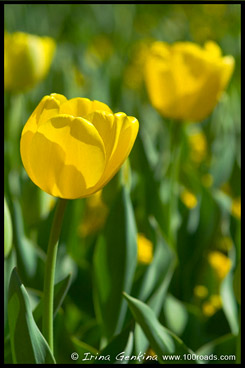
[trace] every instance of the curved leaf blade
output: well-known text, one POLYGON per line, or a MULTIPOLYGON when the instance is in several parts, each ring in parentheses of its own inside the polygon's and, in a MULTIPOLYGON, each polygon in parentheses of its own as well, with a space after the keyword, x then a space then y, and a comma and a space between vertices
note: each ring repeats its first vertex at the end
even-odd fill
MULTIPOLYGON (((54 289, 54 301, 53 316, 55 317, 59 309, 62 304, 65 297, 69 289, 71 282, 71 274, 69 274, 69 275, 59 282, 55 284, 54 289)), ((36 307, 33 312, 33 316, 37 324, 40 326, 42 317, 43 302, 42 298, 36 307)))
MULTIPOLYGON (((127 301, 132 314, 135 320, 141 327, 149 341, 150 345, 157 355, 160 363, 163 363, 167 355, 180 355, 181 358, 185 354, 194 354, 188 347, 187 348, 181 339, 180 339, 173 333, 161 325, 152 309, 144 303, 124 293, 124 296, 127 301)), ((176 361, 167 358, 167 364, 176 363, 176 361)), ((188 364, 197 364, 197 360, 188 360, 188 364)), ((178 364, 185 363, 187 362, 184 360, 179 360, 178 364)))
POLYGON ((124 322, 127 306, 127 304, 121 295, 124 290, 130 293, 137 261, 137 254, 136 227, 133 210, 129 194, 126 188, 123 187, 119 192, 107 220, 104 231, 97 242, 94 257, 94 277, 95 291, 94 296, 96 312, 102 326, 104 334, 108 339, 114 335, 120 332, 124 322))
POLYGON ((46 341, 35 323, 31 310, 30 304, 27 292, 18 275, 15 267, 11 274, 8 297, 8 316, 10 336, 12 354, 13 356, 13 362, 16 364, 55 364, 55 360, 46 341))
MULTIPOLYGON (((127 354, 129 357, 132 352, 133 348, 133 332, 131 331, 132 327, 130 325, 124 329, 121 333, 113 337, 113 338, 105 348, 101 351, 99 355, 103 357, 109 357, 110 359, 110 364, 118 364, 120 361, 120 364, 128 364, 129 362, 123 359, 127 354), (119 354, 122 353, 123 351, 123 354, 119 354)), ((104 360, 99 360, 99 359, 95 362, 98 364, 108 364, 108 361, 104 360)))

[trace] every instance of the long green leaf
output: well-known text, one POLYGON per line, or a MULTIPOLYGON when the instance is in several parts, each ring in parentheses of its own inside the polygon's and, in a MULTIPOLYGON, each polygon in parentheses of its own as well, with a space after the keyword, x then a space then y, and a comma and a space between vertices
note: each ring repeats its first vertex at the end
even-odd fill
POLYGON ((37 255, 38 255, 31 241, 25 236, 24 229, 23 217, 21 207, 19 202, 16 198, 13 201, 13 212, 14 238, 15 246, 19 268, 20 270, 20 274, 24 281, 29 280, 33 278, 37 270, 37 263, 38 259, 37 255))
POLYGON ((119 192, 108 218, 103 234, 99 239, 96 245, 94 260, 95 305, 97 314, 100 320, 105 335, 108 339, 115 334, 119 333, 123 324, 127 306, 127 303, 123 300, 122 293, 124 291, 130 292, 137 260, 136 226, 131 202, 128 191, 123 187, 119 192))
POLYGON ((4 329, 5 335, 6 337, 8 333, 7 314, 7 308, 8 296, 9 282, 13 268, 16 266, 16 254, 14 249, 13 249, 7 258, 4 259, 4 329))
POLYGON ((204 363, 227 364, 235 364, 236 362, 236 357, 234 354, 236 343, 238 337, 231 334, 227 334, 206 344, 202 346, 196 351, 196 355, 200 357, 199 359, 200 363, 204 363), (227 360, 220 360, 221 355, 225 355, 227 358, 227 360))
MULTIPOLYGON (((55 283, 54 290, 54 308, 53 310, 54 314, 54 318, 57 313, 69 289, 71 281, 71 274, 68 275, 68 276, 56 284, 55 283)), ((40 326, 42 317, 43 307, 43 300, 41 299, 40 301, 33 312, 33 316, 38 326, 40 326)))
MULTIPOLYGON (((154 218, 151 218, 151 225, 154 235, 156 247, 155 248, 154 257, 152 263, 148 267, 143 278, 138 296, 137 298, 147 303, 158 317, 158 315, 162 309, 165 298, 176 264, 174 253, 168 246, 161 234, 161 232, 157 223, 154 218)), ((145 352, 149 344, 140 326, 136 323, 135 330, 135 347, 136 353, 145 352)))
POLYGON ((12 222, 10 213, 6 199, 4 197, 4 255, 6 258, 9 254, 12 248, 13 231, 12 226, 12 222))
POLYGON ((159 226, 153 217, 150 222, 154 235, 156 247, 155 248, 153 261, 151 263, 148 267, 144 275, 138 296, 140 300, 146 301, 152 294, 163 282, 167 277, 169 270, 172 266, 171 265, 174 259, 174 255, 173 252, 167 244, 160 232, 159 226))
MULTIPOLYGON (((114 337, 113 338, 107 346, 103 349, 102 350, 99 355, 105 358, 109 356, 110 362, 110 364, 125 364, 129 363, 128 361, 124 360, 125 355, 129 356, 132 352, 133 348, 133 334, 131 330, 132 326, 129 325, 119 334, 114 337), (123 351, 123 354, 119 354, 122 353, 123 351)), ((95 361, 98 364, 108 364, 108 360, 104 359, 100 360, 99 359, 95 361)))
POLYGON ((8 298, 8 316, 10 336, 12 354, 14 364, 55 364, 55 360, 46 341, 42 335, 35 322, 33 317, 27 292, 18 275, 16 268, 14 268, 11 275, 8 298))
MULTIPOLYGON (((172 363, 176 363, 176 359, 170 359, 177 356, 180 356, 179 364, 187 362, 184 359, 184 354, 194 354, 188 347, 187 348, 181 339, 180 339, 173 333, 160 324, 155 315, 152 309, 144 303, 124 293, 124 296, 128 303, 130 309, 133 315, 135 320, 141 327, 149 341, 151 348, 155 351, 158 356, 158 360, 162 363, 167 361, 168 364, 172 363)), ((188 360, 188 363, 193 364, 197 364, 196 360, 188 360)))
POLYGON ((233 289, 233 275, 230 271, 229 273, 223 281, 221 285, 221 293, 223 304, 223 309, 230 327, 233 334, 237 335, 239 331, 238 314, 238 308, 233 289))

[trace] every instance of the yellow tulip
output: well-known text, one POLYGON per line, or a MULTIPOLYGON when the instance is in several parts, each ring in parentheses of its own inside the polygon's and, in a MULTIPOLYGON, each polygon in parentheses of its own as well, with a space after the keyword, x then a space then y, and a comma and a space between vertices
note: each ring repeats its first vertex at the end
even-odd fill
POLYGON ((20 147, 22 162, 31 180, 44 191, 56 197, 71 199, 87 197, 101 189, 114 176, 128 156, 132 148, 138 132, 139 125, 137 119, 120 112, 114 114, 106 104, 98 101, 91 101, 86 98, 75 98, 68 100, 61 94, 52 94, 43 98, 28 120, 23 129, 21 138, 20 147))
POLYGON ((53 39, 49 37, 41 37, 21 32, 10 34, 6 32, 4 36, 4 86, 5 90, 16 92, 26 91, 34 86, 44 78, 48 72, 52 61, 55 49, 55 43, 53 39))
POLYGON ((203 314, 208 317, 210 317, 215 314, 216 310, 216 309, 210 301, 205 301, 202 306, 203 314))
POLYGON ((202 285, 196 285, 194 289, 194 295, 197 297, 201 299, 206 298, 208 294, 208 290, 206 286, 202 285))
POLYGON ((198 201, 195 195, 186 189, 184 189, 181 193, 180 197, 183 203, 190 209, 191 209, 195 208, 198 202, 198 201))
POLYGON ((145 67, 145 77, 146 85, 151 103, 162 115, 169 118, 178 119, 195 122, 205 119, 213 110, 230 79, 234 68, 234 58, 231 56, 222 57, 221 51, 218 45, 211 41, 205 43, 204 48, 190 42, 178 42, 171 45, 164 42, 157 41, 152 44, 147 57, 145 67))
POLYGON ((137 255, 138 259, 139 262, 145 264, 149 264, 152 262, 153 258, 153 246, 152 242, 148 239, 142 234, 138 233, 140 234, 137 234, 137 241, 138 251, 137 255))
POLYGON ((193 162, 194 161, 195 163, 199 163, 206 157, 207 153, 207 142, 205 134, 201 131, 193 131, 188 137, 189 142, 191 150, 190 151, 190 156, 193 162))
POLYGON ((208 258, 209 263, 211 266, 215 271, 220 280, 223 280, 231 269, 232 263, 230 259, 224 254, 221 252, 217 251, 213 251, 209 253, 208 258))

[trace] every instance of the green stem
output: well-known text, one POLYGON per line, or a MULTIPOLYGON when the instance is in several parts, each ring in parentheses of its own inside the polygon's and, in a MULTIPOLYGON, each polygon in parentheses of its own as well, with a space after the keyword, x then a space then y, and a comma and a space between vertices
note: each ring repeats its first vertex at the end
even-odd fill
POLYGON ((43 334, 47 341, 49 345, 52 352, 53 352, 53 305, 54 283, 56 259, 59 238, 61 230, 64 213, 67 201, 66 199, 58 199, 52 226, 49 239, 45 268, 44 283, 43 308, 43 321, 42 319, 43 327, 43 334))

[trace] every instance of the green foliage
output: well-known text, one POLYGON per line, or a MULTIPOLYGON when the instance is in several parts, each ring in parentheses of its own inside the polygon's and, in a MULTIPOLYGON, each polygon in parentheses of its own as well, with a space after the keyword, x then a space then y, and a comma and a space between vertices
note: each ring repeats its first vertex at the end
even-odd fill
MULTIPOLYGON (((236 356, 236 363, 240 362, 241 276, 241 223, 239 206, 241 195, 241 118, 240 107, 241 75, 240 4, 234 4, 56 4, 4 4, 4 29, 9 32, 21 31, 54 38, 57 48, 48 76, 31 90, 17 94, 5 92, 4 99, 4 305, 5 312, 4 327, 5 363, 68 364, 131 364, 166 363, 161 356, 188 355, 195 359, 176 363, 226 364, 236 356), (107 103, 114 112, 122 111, 139 119, 139 133, 127 163, 103 190, 100 199, 88 198, 72 200, 67 203, 58 249, 54 296, 54 352, 53 356, 41 332, 43 283, 47 247, 56 199, 41 191, 28 177, 21 162, 19 144, 21 131, 28 118, 44 95, 60 92, 68 98, 85 97, 107 103), (150 104, 144 82, 142 46, 155 39, 172 43, 178 41, 189 41, 201 44, 209 40, 217 41, 224 55, 231 55, 235 58, 236 66, 230 83, 213 112, 204 122, 184 125, 161 116, 150 104), (143 234, 151 245, 151 249, 145 252, 145 262, 140 259, 138 233, 143 234), (126 358, 155 355, 159 362, 151 360, 130 360, 126 358), (71 353, 78 353, 78 360, 72 360, 71 353), (213 253, 217 262, 212 265, 210 259, 213 253), (209 360, 197 359, 197 355, 206 356, 209 360), (220 360, 221 355, 230 356, 228 360, 220 360), (192 135, 199 134, 193 145, 192 135), (88 352, 91 359, 84 360, 88 352), (122 360, 116 357, 123 352, 122 360)), ((177 362, 169 359, 166 364, 177 362)))
MULTIPOLYGON (((54 318, 57 313, 69 289, 69 288, 71 281, 71 275, 69 275, 64 279, 62 280, 54 286, 54 312, 53 310, 54 318)), ((38 326, 42 325, 41 324, 43 305, 42 298, 40 301, 33 312, 33 316, 38 326)))
POLYGON ((132 207, 127 189, 122 188, 119 192, 106 223, 103 233, 99 238, 95 248, 94 259, 95 305, 105 336, 109 338, 120 331, 123 325, 126 311, 126 305, 122 298, 122 292, 125 290, 130 292, 137 260, 136 227, 132 207))
POLYGON ((13 234, 11 217, 7 203, 4 197, 4 255, 6 258, 9 254, 11 250, 12 246, 12 240, 13 234))
MULTIPOLYGON (((181 340, 174 334, 161 325, 158 321, 154 313, 147 305, 140 301, 124 293, 126 299, 136 322, 140 325, 149 341, 151 346, 158 356, 159 361, 163 364, 164 358, 163 356, 174 354, 176 355, 181 354, 192 354, 191 350, 187 348, 181 340)), ((190 360, 189 363, 196 363, 195 358, 194 361, 190 360)))
POLYGON ((16 364, 55 364, 55 360, 50 350, 46 341, 42 335, 35 322, 31 310, 28 295, 17 273, 16 269, 14 269, 10 280, 8 298, 8 316, 13 362, 16 364))

